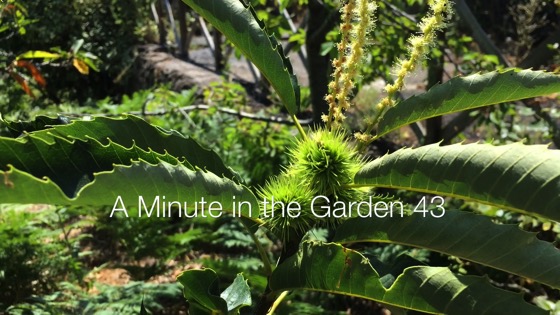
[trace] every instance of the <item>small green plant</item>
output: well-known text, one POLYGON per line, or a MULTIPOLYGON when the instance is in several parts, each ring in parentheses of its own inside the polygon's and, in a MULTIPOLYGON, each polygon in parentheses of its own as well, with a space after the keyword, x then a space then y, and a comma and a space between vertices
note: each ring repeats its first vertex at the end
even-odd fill
POLYGON ((295 117, 300 104, 299 88, 288 59, 283 56, 281 48, 259 22, 252 8, 237 0, 184 0, 188 5, 215 26, 262 71, 294 120, 300 135, 291 150, 289 163, 279 175, 270 179, 263 187, 251 189, 213 152, 175 131, 165 131, 133 116, 113 119, 98 117, 91 120, 77 120, 69 124, 21 124, 4 121, 5 128, 17 131, 18 138, 0 137, 0 200, 4 203, 42 203, 112 207, 108 216, 128 217, 130 213, 161 217, 179 216, 186 221, 193 217, 219 217, 228 212, 245 226, 260 255, 267 284, 254 303, 249 285, 242 274, 238 274, 227 288, 220 286, 218 274, 213 269, 187 270, 178 277, 191 308, 207 314, 236 314, 249 305, 255 314, 273 314, 290 291, 303 290, 333 293, 377 301, 388 306, 436 314, 547 314, 544 310, 526 302, 517 294, 495 287, 486 278, 462 274, 440 266, 431 266, 407 256, 400 256, 390 265, 385 265, 369 251, 359 252, 357 244, 378 242, 417 247, 474 262, 560 289, 560 254, 554 246, 514 226, 497 224, 489 217, 455 209, 453 199, 466 200, 554 221, 560 221, 560 153, 545 146, 531 146, 520 143, 498 146, 482 143, 441 146, 437 144, 405 149, 368 161, 361 153, 369 143, 402 126, 432 117, 560 91, 560 76, 546 72, 514 69, 454 78, 422 94, 398 102, 395 96, 406 78, 434 43, 436 31, 442 29, 450 12, 450 2, 443 0, 430 1, 430 12, 420 24, 420 34, 411 38, 408 59, 398 62, 397 79, 386 87, 388 96, 373 106, 373 117, 366 117, 366 128, 353 136, 341 127, 347 109, 352 105, 349 97, 368 33, 373 24, 373 1, 348 0, 342 8, 341 41, 327 100, 330 109, 324 116, 325 126, 306 132, 295 117), (280 256, 271 258, 255 235, 258 229, 268 231, 282 246, 280 256), (428 194, 411 203, 380 193, 381 189, 406 190, 428 194), (312 241, 314 228, 328 229, 328 242, 312 241))
POLYGON ((96 289, 100 291, 97 295, 88 295, 83 289, 68 282, 63 282, 59 291, 49 295, 35 299, 34 303, 29 302, 21 303, 12 306, 7 309, 7 314, 13 315, 34 314, 120 314, 124 315, 141 314, 141 306, 151 310, 160 314, 177 314, 180 310, 168 307, 170 303, 177 302, 181 288, 176 284, 150 284, 138 282, 132 282, 123 286, 117 286, 99 285, 96 289))
POLYGON ((66 230, 60 226, 64 226, 65 210, 42 205, 34 206, 28 206, 2 205, 0 209, 0 258, 0 308, 4 309, 12 304, 21 302, 33 294, 43 294, 57 288, 57 282, 66 279, 73 279, 81 280, 82 268, 74 245, 79 242, 80 238, 69 238, 66 230))

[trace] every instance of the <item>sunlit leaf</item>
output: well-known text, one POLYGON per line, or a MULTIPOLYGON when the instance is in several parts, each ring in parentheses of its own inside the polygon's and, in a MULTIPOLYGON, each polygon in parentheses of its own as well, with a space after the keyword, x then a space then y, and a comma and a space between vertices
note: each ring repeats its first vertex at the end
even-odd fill
POLYGON ((560 151, 548 149, 545 145, 530 146, 517 143, 501 146, 495 146, 488 144, 459 144, 444 146, 436 144, 423 146, 415 149, 403 149, 379 158, 369 163, 355 175, 355 183, 359 185, 402 189, 454 197, 488 204, 524 213, 530 213, 560 222, 560 151))
POLYGON ((63 56, 60 55, 62 54, 53 53, 46 51, 28 51, 24 53, 19 55, 16 59, 16 60, 23 59, 51 59, 49 60, 57 59, 63 56))
POLYGON ((282 47, 273 36, 268 36, 263 23, 259 21, 255 12, 250 6, 246 6, 243 1, 235 0, 182 0, 189 6, 208 21, 231 41, 248 59, 252 61, 272 85, 290 114, 294 114, 299 111, 300 103, 300 92, 296 77, 293 73, 292 66, 288 59, 284 56, 282 47))
POLYGON ((88 75, 89 73, 89 66, 83 61, 79 59, 75 58, 73 58, 72 63, 75 68, 82 74, 84 75, 88 75))
POLYGON ((406 99, 387 111, 379 125, 378 136, 383 135, 399 127, 432 117, 448 114, 480 107, 560 92, 560 75, 541 71, 509 69, 504 71, 495 71, 483 74, 474 74, 464 77, 456 77, 442 84, 434 86, 427 92, 406 99))

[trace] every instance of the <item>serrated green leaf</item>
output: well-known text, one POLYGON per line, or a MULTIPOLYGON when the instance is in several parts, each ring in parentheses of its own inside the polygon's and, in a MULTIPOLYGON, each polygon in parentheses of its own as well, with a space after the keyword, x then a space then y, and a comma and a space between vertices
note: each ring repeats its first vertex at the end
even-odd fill
POLYGON ((403 149, 375 160, 367 164, 355 176, 356 185, 405 189, 475 201, 524 213, 530 213, 548 218, 560 222, 560 151, 547 149, 545 145, 531 146, 516 143, 499 147, 488 144, 476 144, 440 146, 436 144, 424 146, 416 149, 403 149))
MULTIPOLYGON (((154 208, 154 216, 159 207, 158 217, 170 217, 163 212, 169 208, 165 205, 175 201, 179 202, 184 212, 186 203, 186 208, 191 216, 196 206, 200 217, 203 206, 207 217, 210 204, 214 203, 213 208, 221 207, 222 211, 215 210, 214 215, 232 213, 234 209, 234 203, 244 201, 251 204, 251 212, 246 205, 241 208, 241 216, 257 220, 259 211, 257 199, 248 189, 229 180, 201 170, 194 171, 180 164, 175 165, 162 161, 155 165, 142 161, 133 161, 129 166, 116 165, 112 170, 95 173, 92 180, 78 190, 75 197, 70 198, 61 190, 59 186, 48 178, 42 179, 37 178, 25 172, 12 168, 7 171, 0 171, 0 197, 1 203, 40 203, 62 205, 109 206, 119 209, 123 207, 140 207, 140 195, 148 212, 158 199, 160 206, 154 208)), ((179 210, 171 210, 171 214, 176 214, 179 210)))
MULTIPOLYGON (((82 122, 29 133, 17 139, 0 137, 0 203, 42 203, 66 205, 110 206, 119 207, 140 206, 141 195, 148 210, 159 201, 162 212, 170 202, 178 202, 191 213, 198 204, 199 213, 204 207, 208 216, 208 208, 213 202, 214 213, 230 213, 238 208, 239 202, 248 202, 241 209, 241 215, 254 221, 259 216, 259 204, 251 191, 231 180, 201 169, 199 164, 194 166, 189 162, 211 163, 212 159, 204 160, 211 152, 201 148, 193 141, 175 134, 164 132, 134 118, 122 120, 112 120, 102 119, 91 122, 82 122), (180 159, 166 152, 182 154, 180 159), (126 147, 111 140, 112 139, 131 146, 126 147), (137 147, 136 142, 144 146, 147 150, 137 147), (152 146, 164 153, 153 152, 152 146), (93 139, 100 137, 104 144, 93 139), (136 135, 138 141, 131 139, 136 135)), ((254 225, 247 221, 243 221, 250 227, 254 225)))
MULTIPOLYGON (((178 160, 168 154, 161 154, 151 151, 145 151, 134 146, 128 149, 110 141, 106 146, 92 139, 86 141, 76 140, 70 140, 54 137, 47 140, 43 140, 33 135, 15 139, 7 138, 0 138, 0 169, 7 169, 11 166, 16 169, 24 171, 37 178, 47 178, 57 184, 68 197, 75 197, 80 189, 85 185, 92 182, 94 172, 108 171, 113 168, 113 164, 130 165, 131 161, 142 159, 153 164, 163 161, 173 164, 179 164, 178 160)), ((14 199, 6 197, 0 199, 4 201, 14 199)), ((185 166, 192 168, 186 161, 185 166)))
POLYGON ((464 77, 456 77, 442 84, 436 85, 427 92, 404 100, 388 110, 383 117, 378 129, 378 136, 382 136, 395 129, 408 124, 433 117, 500 103, 518 100, 560 92, 560 75, 539 71, 512 69, 503 71, 496 71, 484 74, 475 74, 464 77))
POLYGON ((212 314, 227 314, 228 307, 225 300, 219 296, 219 280, 217 274, 211 269, 203 269, 199 270, 189 270, 185 271, 178 276, 177 279, 183 286, 184 297, 191 302, 195 302, 212 312, 212 314))
POLYGON ((258 19, 253 9, 239 0, 182 0, 189 6, 208 21, 231 41, 256 66, 272 85, 290 114, 294 115, 299 111, 300 103, 300 92, 296 77, 293 73, 292 66, 288 59, 284 56, 282 48, 275 39, 267 34, 264 25, 258 19))
POLYGON ((30 121, 16 121, 18 122, 6 121, 0 119, 0 127, 4 128, 9 132, 8 136, 15 138, 22 136, 24 132, 31 132, 36 131, 43 130, 51 126, 65 124, 69 123, 69 120, 65 117, 61 116, 54 118, 46 116, 37 116, 34 120, 30 121))
POLYGON ((372 219, 356 218, 345 221, 337 230, 333 241, 348 244, 359 242, 381 242, 394 243, 424 248, 459 257, 493 267, 511 273, 535 280, 556 288, 560 288, 560 251, 550 243, 538 240, 534 234, 523 231, 514 225, 502 225, 493 223, 488 217, 460 211, 447 211, 441 218, 425 217, 417 213, 404 217, 397 214, 393 217, 377 218, 372 219))
POLYGON ((524 302, 520 295, 493 287, 482 277, 454 275, 448 268, 419 266, 406 268, 387 289, 381 284, 379 275, 366 258, 357 252, 343 247, 338 244, 303 243, 298 253, 288 259, 276 268, 271 277, 270 286, 273 291, 279 291, 301 289, 348 295, 374 300, 384 303, 410 309, 431 313, 455 315, 489 314, 498 315, 522 314, 529 315, 544 315, 548 313, 524 302))
MULTIPOLYGON (((166 131, 158 127, 151 125, 142 119, 131 115, 121 118, 97 117, 89 121, 78 120, 66 125, 58 125, 51 128, 30 133, 31 137, 50 141, 56 137, 86 141, 92 138, 104 145, 113 142, 128 148, 135 146, 146 151, 152 151, 162 154, 168 154, 180 160, 186 160, 191 165, 231 179, 236 179, 236 175, 228 168, 224 164, 217 154, 200 146, 197 142, 174 131, 166 131)), ((46 121, 44 117, 40 117, 40 122, 46 121)))
POLYGON ((250 306, 252 302, 250 289, 247 283, 242 274, 238 274, 231 285, 223 291, 219 296, 226 301, 227 305, 228 312, 237 312, 237 310, 244 306, 250 306))

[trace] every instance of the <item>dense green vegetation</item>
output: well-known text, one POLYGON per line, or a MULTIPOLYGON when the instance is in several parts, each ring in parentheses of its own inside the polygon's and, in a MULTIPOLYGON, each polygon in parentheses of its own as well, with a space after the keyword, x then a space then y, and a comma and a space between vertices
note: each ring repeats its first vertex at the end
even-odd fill
POLYGON ((4 0, 0 5, 0 304, 0 311, 9 314, 376 314, 560 314, 560 236, 560 128, 558 55, 560 8, 558 2, 529 0, 514 4, 480 1, 346 1, 251 1, 251 7, 237 0, 186 0, 178 2, 134 0, 36 1, 4 0), (179 89, 174 76, 153 71, 154 80, 145 79, 145 44, 159 44, 178 65, 208 55, 221 78, 179 89), (253 83, 240 78, 237 57, 249 59, 261 73, 253 83))

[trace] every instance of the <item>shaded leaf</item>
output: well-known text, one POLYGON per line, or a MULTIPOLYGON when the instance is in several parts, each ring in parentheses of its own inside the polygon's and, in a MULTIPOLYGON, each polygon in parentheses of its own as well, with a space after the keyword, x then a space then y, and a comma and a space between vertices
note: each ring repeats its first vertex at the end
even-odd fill
POLYGON ((389 288, 385 288, 380 281, 379 275, 372 267, 367 259, 359 253, 336 244, 303 243, 299 251, 276 268, 271 277, 270 286, 273 291, 279 291, 301 289, 348 295, 369 299, 396 306, 431 313, 442 313, 453 315, 489 314, 498 315, 522 314, 529 315, 535 314, 545 315, 547 312, 524 302, 520 295, 491 286, 484 277, 454 275, 448 268, 419 266, 406 268, 396 279, 389 288))
POLYGON ((424 248, 470 260, 515 274, 532 279, 556 288, 560 288, 560 251, 550 243, 538 240, 534 234, 523 231, 514 225, 502 225, 493 223, 488 217, 460 211, 448 211, 441 218, 425 217, 417 213, 402 217, 398 214, 393 217, 377 218, 373 219, 355 218, 346 221, 338 227, 333 241, 347 244, 359 242, 374 242, 393 243, 424 248))
MULTIPOLYGON (((62 205, 109 206, 119 209, 123 207, 139 207, 139 195, 143 198, 146 211, 150 211, 154 203, 158 201, 159 207, 154 208, 154 216, 164 217, 168 217, 168 203, 178 201, 183 209, 182 218, 185 210, 184 203, 191 216, 197 202, 198 213, 200 217, 203 206, 207 217, 209 204, 214 202, 213 208, 221 207, 223 211, 214 210, 214 214, 225 213, 232 213, 234 209, 234 198, 238 201, 242 200, 250 203, 253 212, 249 213, 247 206, 242 207, 241 215, 248 218, 257 218, 259 210, 257 200, 249 190, 228 180, 203 171, 193 171, 181 165, 174 165, 162 161, 155 165, 144 162, 132 162, 131 166, 115 166, 113 170, 94 174, 93 180, 82 186, 73 198, 68 197, 57 184, 47 178, 39 179, 27 173, 11 168, 7 171, 0 171, 0 179, 4 178, 4 184, 0 183, 0 200, 4 203, 38 203, 62 205), (204 206, 200 203, 204 197, 204 206)), ((180 211, 176 209, 170 211, 172 215, 176 215, 180 211)))
POLYGON ((224 176, 231 179, 237 179, 236 175, 228 168, 223 163, 219 156, 214 152, 200 146, 197 142, 174 131, 166 131, 158 127, 151 125, 139 117, 131 116, 126 116, 122 118, 115 118, 97 117, 89 121, 78 120, 63 126, 57 126, 43 132, 35 132, 30 135, 31 138, 37 138, 46 141, 52 141, 57 137, 68 139, 78 139, 84 141, 94 139, 104 145, 114 142, 127 148, 135 146, 146 151, 152 151, 162 154, 168 154, 180 160, 187 160, 190 165, 212 172, 219 176, 224 176))
POLYGON ((142 299, 140 310, 140 315, 148 315, 148 313, 144 305, 144 299, 142 299))
POLYGON ((24 132, 30 132, 42 130, 48 128, 51 126, 70 123, 67 117, 61 116, 54 118, 49 117, 45 116, 36 116, 34 120, 30 121, 16 121, 18 122, 0 120, 0 126, 5 126, 10 132, 13 138, 16 138, 23 135, 24 132))
POLYGON ((177 279, 184 287, 183 291, 185 298, 191 302, 195 302, 214 313, 223 314, 227 314, 228 308, 226 301, 219 296, 219 280, 217 275, 212 269, 202 269, 200 270, 189 270, 185 271, 178 276, 177 279))

